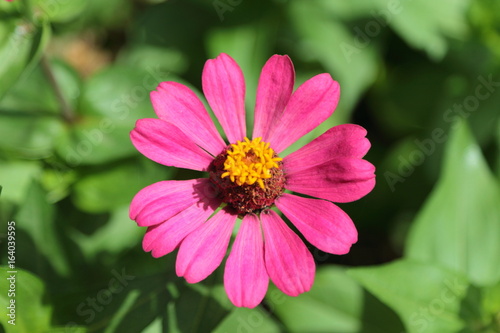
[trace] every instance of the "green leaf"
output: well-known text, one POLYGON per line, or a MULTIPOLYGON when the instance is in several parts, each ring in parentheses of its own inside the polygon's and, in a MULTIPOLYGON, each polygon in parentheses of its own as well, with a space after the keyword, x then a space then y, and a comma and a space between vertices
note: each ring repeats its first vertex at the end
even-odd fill
MULTIPOLYGON (((0 100, 0 110, 15 112, 23 112, 35 115, 46 116, 50 114, 55 115, 59 115, 60 111, 60 107, 54 91, 40 65, 19 79, 4 98, 0 100)), ((81 84, 79 77, 75 70, 65 63, 59 60, 50 60, 50 64, 54 77, 60 88, 63 95, 69 103, 71 107, 76 108, 78 98, 80 94, 81 84)))
POLYGON ((214 289, 213 286, 214 277, 212 276, 206 282, 211 286, 207 287, 199 284, 193 285, 184 284, 179 288, 177 297, 173 305, 168 312, 168 318, 169 332, 196 333, 210 332, 220 324, 229 311, 213 296, 214 289))
POLYGON ((465 122, 461 121, 455 124, 451 132, 445 155, 441 178, 417 217, 409 234, 406 250, 406 255, 410 258, 428 262, 432 262, 462 273, 468 276, 469 280, 479 286, 488 285, 497 282, 500 278, 500 243, 500 189, 498 181, 492 174, 482 155, 480 148, 475 142, 465 122))
POLYGON ((497 329, 500 328, 500 281, 496 285, 490 286, 483 288, 482 310, 484 314, 487 319, 489 318, 492 322, 495 322, 497 329))
POLYGON ((118 61, 121 64, 127 64, 147 71, 153 69, 158 73, 162 72, 165 73, 170 72, 178 74, 184 73, 188 68, 188 60, 180 51, 163 47, 140 44, 138 45, 134 45, 120 53, 118 61))
POLYGON ((39 16, 52 22, 67 22, 75 18, 84 11, 87 5, 88 1, 84 0, 61 1, 59 0, 31 0, 33 7, 34 12, 39 16))
POLYGON ((278 333, 282 331, 270 313, 265 311, 262 307, 258 307, 253 309, 243 308, 236 308, 228 315, 224 319, 217 327, 216 329, 211 332, 215 333, 237 332, 256 333, 278 333))
POLYGON ((270 309, 275 312, 276 316, 281 319, 289 332, 377 332, 400 331, 396 329, 403 327, 396 315, 388 308, 369 295, 365 294, 361 286, 349 276, 345 272, 344 268, 333 266, 322 266, 317 272, 313 287, 310 291, 295 298, 288 297, 279 291, 274 285, 270 286, 266 299, 270 309))
MULTIPOLYGON (((33 261, 41 254, 45 259, 56 271, 59 275, 68 276, 69 272, 69 264, 66 259, 64 251, 59 239, 57 227, 55 223, 55 207, 49 204, 46 199, 46 193, 39 183, 34 181, 29 188, 23 205, 20 209, 15 220, 17 229, 29 236, 34 244, 36 252, 31 254, 24 252, 25 258, 33 257, 33 261)), ((25 251, 29 251, 26 247, 25 251)))
POLYGON ((49 115, 40 115, 12 112, 0 112, 0 130, 3 140, 0 140, 0 148, 8 153, 17 157, 30 158, 35 158, 37 159, 49 156, 53 150, 58 136, 63 130, 63 126, 59 118, 49 115))
POLYGON ((386 265, 350 269, 348 273, 369 291, 399 314, 405 325, 408 332, 447 333, 457 332, 464 327, 464 322, 459 315, 461 302, 466 293, 468 285, 467 279, 461 275, 434 265, 407 260, 399 260, 386 265))
POLYGON ((144 70, 132 67, 120 66, 113 66, 102 71, 95 75, 87 81, 82 93, 80 106, 81 118, 65 134, 61 139, 57 148, 58 153, 63 157, 70 166, 77 166, 83 164, 100 164, 137 154, 137 150, 133 146, 130 140, 129 134, 137 120, 143 118, 152 118, 156 117, 150 102, 149 93, 156 88, 157 84, 165 79, 166 75, 158 68, 154 67, 144 70))
POLYGON ((0 100, 4 95, 26 70, 38 61, 49 39, 51 33, 49 24, 43 24, 40 28, 22 18, 11 15, 0 20, 0 76, 2 80, 0 87, 0 100))
POLYGON ((65 326, 66 327, 59 327, 55 326, 43 332, 46 333, 86 333, 88 332, 87 328, 80 326, 72 326, 69 328, 65 326))
POLYGON ((91 235, 87 235, 75 231, 73 237, 86 256, 91 260, 96 258, 98 254, 106 253, 115 257, 125 250, 135 247, 139 243, 144 233, 143 229, 138 227, 134 222, 130 220, 128 215, 129 211, 128 206, 116 210, 112 213, 109 221, 101 228, 91 235), (113 242, 108 241, 113 238, 113 242))
POLYGON ((338 109, 342 111, 344 119, 348 119, 350 112, 365 89, 374 82, 377 72, 377 58, 373 46, 367 45, 361 48, 356 45, 355 38, 346 28, 343 24, 332 18, 329 12, 329 8, 324 1, 307 2, 301 1, 290 2, 290 15, 293 23, 303 41, 299 46, 304 58, 318 60, 340 85, 342 90, 340 103, 338 109))
POLYGON ((32 182, 41 172, 41 166, 39 163, 30 161, 2 161, 0 164, 0 184, 3 188, 2 199, 12 201, 16 203, 21 203, 24 199, 27 191, 32 182))
POLYGON ((85 175, 75 184, 74 193, 74 203, 81 209, 88 212, 97 213, 109 211, 122 206, 129 204, 136 193, 143 188, 155 182, 163 179, 171 169, 157 164, 142 157, 141 159, 124 162, 117 165, 85 175))
POLYGON ((44 332, 49 328, 52 312, 52 307, 47 304, 44 284, 38 277, 28 272, 18 268, 11 268, 4 266, 0 266, 0 278, 2 285, 7 287, 0 292, 0 306, 3 312, 0 321, 4 328, 6 333, 44 332), (15 307, 14 311, 10 309, 5 310, 9 307, 15 307), (9 316, 10 313, 15 313, 13 317, 9 316), (12 323, 8 322, 15 319, 12 323))
POLYGON ((160 274, 139 275, 145 273, 127 265, 119 269, 112 269, 108 279, 95 280, 94 288, 87 291, 88 298, 94 296, 97 303, 90 304, 80 309, 80 315, 85 315, 84 319, 88 326, 88 332, 141 332, 147 327, 159 316, 163 314, 167 303, 171 298, 165 287, 168 277, 164 271, 160 274))
MULTIPOLYGON (((411 45, 416 48, 425 50, 429 56, 435 59, 441 59, 446 53, 448 46, 447 38, 451 37, 456 38, 464 37, 467 30, 467 19, 466 14, 470 0, 446 0, 442 1, 426 0, 415 1, 408 0, 400 2, 389 18, 389 23, 397 33, 411 45)), ((391 0, 389 0, 386 4, 388 8, 391 0)))
POLYGON ((286 155, 301 147, 330 128, 336 125, 346 123, 350 118, 351 113, 362 94, 375 80, 377 73, 377 54, 373 45, 368 44, 361 47, 355 43, 355 36, 347 30, 346 26, 335 19, 330 12, 331 8, 324 1, 316 0, 311 2, 301 1, 291 2, 288 7, 290 19, 299 36, 299 41, 296 47, 304 61, 318 61, 326 70, 320 70, 304 72, 297 72, 297 82, 300 83, 324 71, 330 73, 334 80, 339 82, 341 89, 341 98, 333 116, 328 119, 311 132, 305 135, 282 153, 286 155))

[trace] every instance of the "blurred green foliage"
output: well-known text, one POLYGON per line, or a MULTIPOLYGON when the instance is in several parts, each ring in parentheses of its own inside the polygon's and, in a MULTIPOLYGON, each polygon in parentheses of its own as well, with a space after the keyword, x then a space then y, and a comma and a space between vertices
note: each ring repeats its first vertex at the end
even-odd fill
MULTIPOLYGON (((16 326, 1 312, 0 332, 303 332, 500 332, 500 1, 496 0, 350 0, 183 0, 85 0, 16 0, 0 2, 0 207, 1 284, 0 305, 5 313, 11 298, 3 287, 9 285, 9 225, 15 220, 16 326), (319 266, 313 290, 295 298, 288 297, 271 285, 263 305, 253 309, 234 308, 223 291, 221 268, 200 284, 190 286, 174 275, 175 255, 154 259, 140 248, 144 231, 128 219, 128 204, 138 190, 158 180, 197 178, 194 172, 163 167, 138 154, 128 138, 136 119, 154 117, 148 94, 160 82, 168 80, 186 83, 200 94, 203 63, 222 52, 230 54, 241 66, 247 82, 247 110, 253 110, 257 82, 263 64, 274 53, 290 55, 296 67, 297 85, 316 74, 328 71, 341 85, 341 101, 333 116, 284 152, 291 152, 334 125, 352 121, 367 128, 372 147, 366 158, 377 167, 377 185, 373 192, 359 201, 343 205, 359 229, 359 241, 346 256, 331 256, 310 247, 319 266)), ((248 126, 254 122, 249 111, 248 126)))

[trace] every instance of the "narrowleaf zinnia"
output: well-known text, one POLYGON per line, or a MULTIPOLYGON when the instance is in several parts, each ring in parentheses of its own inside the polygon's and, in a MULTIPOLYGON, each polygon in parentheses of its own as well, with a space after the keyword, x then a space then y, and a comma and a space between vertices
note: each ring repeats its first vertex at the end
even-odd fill
POLYGON ((362 158, 370 147, 364 128, 349 123, 334 127, 303 147, 285 157, 280 155, 286 148, 330 117, 338 104, 340 92, 339 84, 328 74, 315 75, 293 92, 295 76, 293 64, 288 56, 274 55, 266 62, 259 79, 252 135, 246 132, 245 85, 243 74, 236 62, 225 53, 206 62, 202 76, 203 93, 226 135, 228 144, 222 139, 200 99, 187 86, 174 82, 163 82, 151 94, 152 104, 159 119, 140 119, 131 133, 131 139, 136 148, 149 159, 164 165, 207 172, 208 178, 161 181, 142 189, 134 198, 130 207, 130 218, 147 229, 142 246, 156 258, 178 249, 176 272, 190 283, 196 283, 206 278, 220 265, 226 254, 237 218, 243 219, 225 265, 224 284, 228 297, 236 306, 255 307, 261 302, 267 291, 269 279, 287 295, 296 296, 310 289, 314 281, 315 263, 310 252, 302 240, 272 208, 276 207, 289 219, 307 241, 321 250, 333 254, 346 254, 357 240, 357 231, 350 217, 332 202, 344 203, 360 199, 372 190, 375 184, 374 166, 362 158))

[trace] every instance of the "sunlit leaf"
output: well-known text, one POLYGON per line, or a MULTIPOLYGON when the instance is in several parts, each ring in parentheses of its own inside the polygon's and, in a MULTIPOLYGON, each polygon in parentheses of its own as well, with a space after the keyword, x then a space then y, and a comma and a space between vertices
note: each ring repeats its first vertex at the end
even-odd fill
POLYGON ((408 0, 399 2, 399 6, 390 17, 390 24, 397 33, 411 45, 417 48, 425 50, 430 57, 437 59, 443 58, 448 48, 448 37, 457 38, 464 37, 467 30, 466 11, 470 2, 469 0, 451 0, 439 1, 427 0, 415 1, 408 0))
POLYGON ((459 315, 461 302, 466 293, 468 285, 467 279, 461 275, 434 265, 408 260, 401 260, 392 263, 383 265, 350 269, 348 273, 370 292, 398 313, 405 325, 408 332, 448 333, 457 332, 466 325, 459 315))
POLYGON ((419 214, 409 235, 406 251, 408 257, 424 261, 436 263, 467 275, 471 281, 478 285, 486 285, 494 283, 500 279, 500 242, 500 189, 498 180, 494 177, 482 155, 480 147, 476 144, 465 122, 461 121, 454 126, 447 146, 441 178, 419 214))
MULTIPOLYGON (((66 276, 69 274, 69 264, 67 260, 59 238, 57 227, 55 223, 55 207, 48 203, 46 199, 46 193, 39 183, 35 181, 29 187, 23 204, 16 217, 16 228, 29 236, 35 247, 36 252, 31 254, 31 260, 37 260, 37 257, 45 257, 44 261, 40 260, 40 263, 46 261, 54 268, 59 275, 66 276)), ((25 251, 29 248, 25 244, 21 253, 27 255, 25 251)))
POLYGON ((122 163, 118 165, 83 176, 75 185, 75 193, 74 200, 77 206, 83 210, 96 213, 108 211, 129 204, 136 193, 141 189, 157 181, 163 180, 169 168, 159 165, 144 158, 138 160, 134 160, 122 163))
POLYGON ((52 308, 47 302, 44 283, 36 276, 24 270, 14 267, 0 266, 0 278, 2 282, 2 286, 5 286, 0 294, 0 303, 3 313, 0 317, 0 322, 3 326, 6 333, 45 332, 49 327, 52 314, 52 308))
POLYGON ((128 214, 128 206, 116 210, 112 213, 109 221, 101 228, 91 235, 83 235, 85 234, 75 232, 73 237, 84 253, 89 259, 94 259, 98 254, 117 255, 123 251, 137 246, 144 233, 143 229, 137 227, 136 223, 130 220, 128 214), (112 243, 109 239, 113 239, 112 243))
POLYGON ((87 5, 88 1, 84 0, 61 1, 59 0, 31 0, 34 12, 38 15, 52 22, 66 22, 70 20, 75 18, 84 11, 87 5))
POLYGON ((382 333, 402 329, 401 323, 395 314, 385 306, 369 295, 365 294, 361 286, 354 280, 346 274, 343 268, 332 266, 323 266, 318 270, 313 287, 309 292, 294 298, 285 295, 272 285, 266 298, 270 308, 283 322, 289 332, 374 332, 382 333))
POLYGON ((0 100, 4 95, 19 78, 23 72, 29 70, 32 65, 38 61, 49 39, 51 32, 48 24, 44 24, 39 27, 15 15, 10 15, 0 21, 0 76, 2 80, 0 87, 0 100))
POLYGON ((41 166, 38 162, 18 161, 11 161, 13 162, 2 161, 0 164, 0 184, 3 188, 2 193, 2 200, 10 200, 16 203, 21 203, 25 196, 28 189, 32 182, 41 172, 41 166))
POLYGON ((113 66, 98 73, 87 81, 82 92, 79 109, 80 114, 78 121, 70 126, 60 141, 57 149, 61 157, 72 167, 84 164, 98 164, 137 154, 137 150, 133 146, 130 140, 129 134, 138 119, 155 117, 149 98, 149 93, 156 88, 157 84, 166 79, 166 74, 156 67, 152 66, 148 69, 144 69, 122 66, 113 66))

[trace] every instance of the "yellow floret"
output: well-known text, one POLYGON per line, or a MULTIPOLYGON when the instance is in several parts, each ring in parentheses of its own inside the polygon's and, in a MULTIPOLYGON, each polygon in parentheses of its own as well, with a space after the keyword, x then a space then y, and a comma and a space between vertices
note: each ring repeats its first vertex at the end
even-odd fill
POLYGON ((221 179, 230 176, 230 180, 240 186, 245 184, 250 185, 257 183, 263 189, 265 189, 263 179, 271 178, 271 168, 279 168, 278 162, 283 158, 274 157, 274 150, 270 148, 270 144, 262 141, 261 136, 250 141, 247 137, 243 142, 239 141, 235 144, 231 144, 231 149, 227 151, 227 158, 224 164, 224 170, 227 170, 221 175, 221 179))

